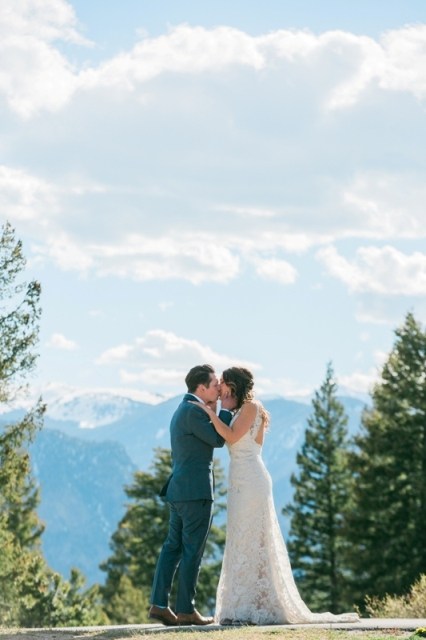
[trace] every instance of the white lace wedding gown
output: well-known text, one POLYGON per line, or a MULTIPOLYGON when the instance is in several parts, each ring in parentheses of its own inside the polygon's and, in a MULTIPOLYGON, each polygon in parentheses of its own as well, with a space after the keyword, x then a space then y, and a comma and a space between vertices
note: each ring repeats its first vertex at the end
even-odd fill
POLYGON ((293 578, 292 571, 285 543, 280 530, 273 499, 271 478, 261 457, 262 446, 256 443, 255 439, 262 422, 261 412, 258 405, 256 417, 251 429, 237 442, 229 446, 230 462, 228 481, 227 534, 221 573, 218 586, 216 606, 216 621, 223 624, 239 623, 260 625, 329 622, 353 622, 358 620, 357 614, 312 613, 301 598, 293 578))

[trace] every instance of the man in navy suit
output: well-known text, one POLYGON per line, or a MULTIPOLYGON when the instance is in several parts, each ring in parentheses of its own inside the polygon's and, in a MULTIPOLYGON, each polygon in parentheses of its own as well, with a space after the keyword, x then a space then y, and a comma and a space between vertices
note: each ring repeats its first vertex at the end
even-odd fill
MULTIPOLYGON (((158 560, 153 582, 149 617, 169 626, 180 625, 205 625, 213 622, 214 618, 201 616, 195 608, 194 600, 199 569, 212 520, 214 493, 213 460, 214 447, 223 447, 224 441, 215 430, 206 413, 195 403, 200 402, 215 407, 219 396, 220 384, 211 365, 198 365, 190 370, 185 379, 188 391, 172 418, 170 427, 172 458, 172 473, 160 494, 166 498, 170 509, 169 530, 158 560), (179 566, 176 606, 176 614, 169 606, 169 597, 175 572, 179 566)), ((227 424, 231 422, 234 398, 222 400, 221 419, 227 424)))

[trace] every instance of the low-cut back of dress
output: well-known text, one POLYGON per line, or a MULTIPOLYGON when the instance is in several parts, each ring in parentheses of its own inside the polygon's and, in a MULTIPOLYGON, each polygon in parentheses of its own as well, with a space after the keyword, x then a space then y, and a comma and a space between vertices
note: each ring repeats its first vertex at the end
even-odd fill
POLYGON ((229 445, 230 461, 228 479, 227 532, 224 555, 217 593, 216 618, 219 623, 274 624, 287 624, 325 622, 352 622, 358 619, 357 614, 312 613, 301 598, 294 580, 286 547, 280 528, 273 500, 272 481, 261 456, 262 446, 255 441, 262 424, 262 413, 258 402, 256 417, 249 431, 236 443, 229 445))

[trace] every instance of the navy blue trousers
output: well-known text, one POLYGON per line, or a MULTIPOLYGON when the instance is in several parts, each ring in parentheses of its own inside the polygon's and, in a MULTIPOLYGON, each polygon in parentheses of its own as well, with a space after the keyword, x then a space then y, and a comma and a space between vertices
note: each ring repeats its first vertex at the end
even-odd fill
POLYGON ((194 609, 194 602, 197 582, 200 566, 212 520, 213 512, 213 502, 209 500, 196 500, 190 501, 169 503, 170 515, 168 535, 163 545, 157 564, 152 587, 151 604, 164 607, 169 606, 169 597, 174 577, 178 569, 178 576, 176 606, 175 610, 179 613, 192 613, 194 609))

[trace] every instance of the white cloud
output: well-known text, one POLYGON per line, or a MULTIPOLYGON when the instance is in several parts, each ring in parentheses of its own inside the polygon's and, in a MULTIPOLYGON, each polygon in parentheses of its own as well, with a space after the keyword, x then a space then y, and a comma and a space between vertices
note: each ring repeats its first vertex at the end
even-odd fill
POLYGON ((386 56, 386 63, 380 78, 380 86, 384 89, 389 90, 410 92, 420 99, 424 99, 426 94, 426 67, 425 63, 426 51, 426 24, 418 24, 391 31, 383 36, 382 43, 386 56))
POLYGON ((389 354, 383 351, 375 350, 373 353, 374 366, 370 368, 367 372, 359 371, 355 371, 348 375, 344 376, 339 376, 339 386, 345 389, 345 393, 349 392, 352 394, 358 394, 363 395, 371 393, 375 384, 379 382, 382 369, 389 356, 389 354))
POLYGON ((80 35, 76 29, 77 25, 77 19, 72 5, 64 0, 2 0, 0 7, 0 33, 2 40, 12 33, 17 36, 19 35, 25 37, 37 35, 40 39, 46 41, 63 40, 79 44, 89 45, 90 43, 80 35))
POLYGON ((330 110, 351 107, 357 102, 364 91, 374 82, 384 90, 405 91, 423 99, 426 95, 425 46, 426 28, 423 24, 389 32, 378 41, 368 37, 341 31, 329 31, 317 36, 307 31, 293 31, 281 30, 261 36, 254 37, 236 29, 225 27, 210 29, 181 25, 171 29, 168 34, 155 38, 145 38, 128 53, 124 53, 96 68, 81 73, 80 83, 84 87, 113 86, 132 91, 139 85, 167 72, 185 74, 221 72, 237 67, 249 67, 260 73, 269 68, 299 66, 303 65, 318 77, 330 75, 335 79, 329 88, 324 82, 324 88, 328 93, 323 102, 330 110), (345 69, 346 77, 342 80, 341 68, 345 69))
POLYGON ((180 25, 170 30, 168 34, 153 38, 142 39, 129 53, 123 53, 103 64, 97 69, 87 70, 81 74, 82 87, 113 86, 122 89, 133 90, 137 84, 146 82, 163 73, 196 73, 218 71, 233 65, 241 65, 259 69, 264 65, 265 60, 257 45, 256 39, 241 31, 228 27, 219 27, 212 29, 196 26, 180 25))
POLYGON ((203 282, 216 282, 225 283, 235 278, 239 271, 239 256, 233 255, 230 250, 216 242, 214 236, 194 234, 153 237, 138 234, 134 234, 122 240, 118 237, 116 243, 97 244, 78 242, 63 232, 48 237, 46 242, 37 244, 32 247, 33 252, 39 260, 51 260, 62 269, 86 272, 89 268, 100 277, 112 276, 140 281, 171 279, 183 279, 197 285, 203 282))
POLYGON ((111 86, 131 91, 139 84, 144 83, 166 72, 191 74, 223 71, 232 67, 247 66, 259 72, 280 65, 305 65, 317 73, 313 62, 320 61, 324 69, 333 69, 334 60, 342 60, 347 66, 347 77, 341 82, 338 71, 325 103, 331 109, 350 107, 359 100, 361 93, 374 81, 384 90, 408 91, 419 97, 426 95, 424 42, 426 38, 426 28, 422 25, 391 31, 378 42, 369 37, 341 31, 329 31, 317 36, 305 30, 295 31, 279 30, 265 35, 254 37, 234 28, 222 27, 210 29, 180 25, 171 29, 168 34, 155 38, 144 38, 129 52, 123 53, 103 64, 99 68, 87 70, 81 74, 80 82, 82 87, 111 86), (405 73, 407 68, 412 70, 410 74, 405 73))
POLYGON ((70 350, 75 350, 79 347, 76 342, 67 338, 61 333, 54 333, 51 337, 47 343, 47 347, 48 346, 55 349, 72 351, 70 350))
POLYGON ((51 184, 30 174, 24 170, 10 167, 4 165, 0 165, 0 207, 3 216, 13 223, 24 221, 37 220, 37 223, 44 227, 46 223, 46 212, 53 212, 58 206, 55 189, 51 184))
POLYGON ((378 374, 376 370, 372 369, 367 373, 356 371, 350 375, 346 375, 339 376, 339 386, 345 393, 350 392, 353 394, 369 394, 371 391, 378 378, 378 374))
POLYGON ((97 269, 99 276, 112 275, 123 277, 129 277, 138 281, 143 281, 157 279, 185 279, 195 284, 208 281, 221 282, 227 282, 235 277, 239 270, 239 258, 235 256, 226 248, 215 243, 210 236, 193 233, 182 236, 176 234, 156 238, 135 234, 127 238, 123 244, 97 246, 89 247, 89 251, 97 262, 97 269))
MULTIPOLYGON (((417 239, 425 235, 423 203, 426 199, 426 189, 417 175, 374 173, 358 174, 350 184, 335 190, 334 199, 326 205, 320 202, 311 210, 295 207, 282 211, 253 206, 253 215, 245 217, 243 229, 238 221, 229 216, 229 206, 216 207, 221 220, 209 215, 195 222, 192 214, 182 219, 182 229, 179 233, 172 227, 168 216, 162 214, 155 217, 158 233, 148 235, 139 231, 146 228, 146 220, 135 216, 126 218, 127 235, 114 234, 110 225, 103 225, 103 205, 106 187, 84 178, 65 179, 59 184, 48 182, 24 170, 0 165, 0 205, 6 217, 13 223, 29 222, 32 233, 31 260, 50 262, 62 269, 103 277, 111 276, 139 281, 181 279, 197 285, 206 282, 229 283, 240 275, 244 261, 255 265, 259 276, 288 284, 295 282, 297 273, 293 266, 280 257, 284 253, 302 254, 315 246, 330 244, 340 239, 352 237, 400 239, 417 239), (267 212, 273 213, 274 222, 267 223, 267 212), (83 215, 86 225, 78 227, 83 215), (87 224, 88 212, 91 222, 87 224)), ((351 287, 357 289, 359 273, 349 261, 343 269, 350 272, 351 287)), ((420 276, 419 289, 423 291, 420 276)), ((240 211, 248 210, 245 204, 240 211)))
POLYGON ((134 345, 121 345, 108 350, 98 360, 98 364, 107 364, 120 361, 135 362, 150 362, 154 359, 167 359, 168 364, 181 363, 183 359, 198 362, 204 362, 217 363, 222 366, 231 361, 229 357, 216 352, 209 347, 194 340, 181 337, 173 333, 159 329, 148 331, 144 337, 137 338, 134 345))
POLYGON ((351 107, 358 101, 360 96, 373 80, 379 78, 385 66, 385 53, 379 43, 370 38, 343 32, 337 31, 323 34, 320 38, 323 42, 323 53, 333 56, 338 52, 340 58, 354 69, 348 72, 348 77, 336 86, 331 92, 326 103, 327 107, 332 110, 351 107))
POLYGON ((4 94, 10 107, 23 118, 29 118, 41 110, 54 111, 61 108, 69 101, 77 86, 77 77, 71 65, 53 44, 57 40, 85 46, 91 44, 77 32, 77 20, 72 5, 64 0, 27 0, 19 2, 15 0, 2 0, 0 8, 0 82, 0 93, 4 94))
POLYGON ((292 284, 296 281, 297 275, 297 271, 291 264, 286 261, 278 259, 257 259, 255 264, 257 273, 262 277, 266 279, 276 281, 285 285, 292 284))
POLYGON ((317 255, 318 259, 323 262, 330 274, 343 282, 352 292, 371 292, 384 295, 422 296, 426 294, 426 254, 418 252, 407 255, 390 246, 380 247, 361 247, 357 249, 355 261, 351 261, 339 254, 334 247, 328 247, 319 251, 317 255))
POLYGON ((94 263, 93 259, 78 240, 74 240, 65 233, 59 232, 55 235, 50 235, 44 244, 33 244, 32 250, 36 260, 40 261, 51 260, 55 265, 64 270, 76 271, 85 273, 94 263))
POLYGON ((29 0, 22 2, 3 0, 0 10, 0 93, 4 94, 11 109, 24 118, 30 118, 42 110, 55 111, 66 105, 78 91, 92 91, 98 88, 131 92, 164 74, 209 75, 251 69, 261 78, 266 71, 280 69, 284 72, 300 69, 316 78, 312 86, 321 80, 324 106, 330 110, 352 107, 372 83, 386 91, 408 92, 421 99, 426 97, 425 46, 426 26, 418 25, 390 31, 379 40, 341 31, 330 31, 317 35, 305 30, 280 30, 260 36, 252 36, 238 29, 225 26, 208 29, 200 26, 178 25, 158 37, 144 37, 129 51, 125 51, 95 67, 76 69, 55 45, 56 41, 70 42, 78 46, 90 45, 79 33, 77 20, 72 5, 64 0, 29 0))
POLYGON ((388 315, 382 310, 372 309, 366 306, 360 308, 356 311, 355 318, 357 322, 362 323, 377 325, 394 326, 395 322, 394 318, 388 315))
POLYGON ((424 204, 426 200, 426 187, 422 176, 418 176, 414 172, 399 173, 374 172, 359 174, 353 179, 352 183, 343 189, 342 199, 348 212, 354 214, 351 218, 353 223, 352 234, 381 238, 416 238, 424 236, 425 232, 424 217, 424 204))
POLYGON ((160 384, 168 386, 182 385, 186 374, 193 365, 204 363, 208 363, 215 367, 218 373, 223 369, 233 365, 246 366, 254 371, 260 367, 254 362, 243 361, 215 351, 211 347, 196 340, 185 338, 164 330, 156 329, 147 332, 143 337, 137 338, 133 344, 125 344, 110 348, 100 355, 96 363, 100 365, 123 365, 120 374, 121 381, 126 384, 138 382, 153 386, 160 384))
POLYGON ((101 354, 101 355, 96 362, 101 365, 110 364, 116 362, 125 361, 129 358, 131 358, 134 352, 134 348, 130 345, 124 344, 123 344, 110 348, 101 354))

